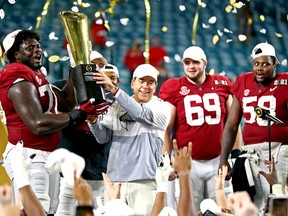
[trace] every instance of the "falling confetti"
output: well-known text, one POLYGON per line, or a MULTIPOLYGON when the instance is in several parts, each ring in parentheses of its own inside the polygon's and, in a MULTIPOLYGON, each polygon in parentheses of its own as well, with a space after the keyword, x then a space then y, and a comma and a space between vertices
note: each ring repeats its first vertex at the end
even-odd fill
POLYGON ((232 42, 234 40, 232 39, 227 39, 226 42, 227 44, 232 42))
POLYGON ((3 19, 5 17, 5 13, 3 9, 0 9, 0 19, 3 19))
POLYGON ((224 28, 224 32, 227 33, 234 33, 232 31, 226 28, 224 28))
POLYGON ((264 22, 265 20, 265 16, 264 15, 260 15, 260 18, 259 16, 260 21, 264 22))
POLYGON ((216 16, 212 16, 208 21, 209 24, 215 24, 217 20, 217 17, 216 16))
POLYGON ((231 13, 231 12, 233 8, 231 5, 228 5, 225 9, 225 10, 227 13, 231 13))
POLYGON ((262 28, 264 29, 260 29, 260 33, 265 34, 266 34, 266 29, 262 28))
POLYGON ((60 61, 66 61, 70 59, 68 56, 64 56, 60 58, 60 61))
POLYGON ((281 65, 283 66, 287 66, 287 59, 285 59, 281 61, 281 65))
POLYGON ((239 41, 241 41, 242 42, 247 40, 247 36, 243 34, 239 34, 238 37, 239 41))
POLYGON ((182 58, 181 57, 179 54, 175 54, 174 56, 174 60, 177 62, 180 62, 182 58))
POLYGON ((163 26, 161 30, 163 31, 161 32, 167 32, 168 31, 168 27, 167 26, 163 26))
POLYGON ((128 25, 129 19, 130 18, 121 18, 120 21, 121 24, 125 26, 128 25))
POLYGON ((59 38, 55 36, 55 32, 51 32, 49 35, 49 39, 52 40, 58 40, 59 38))
POLYGON ((57 55, 54 55, 50 56, 48 60, 53 63, 54 63, 60 60, 60 57, 57 55))
POLYGON ((214 35, 212 41, 214 45, 219 41, 219 36, 218 35, 214 35))
POLYGON ((234 7, 238 9, 242 8, 245 4, 242 2, 237 2, 233 4, 234 7))
POLYGON ((209 72, 210 75, 214 75, 215 73, 215 71, 212 67, 209 72))
POLYGON ((202 26, 204 29, 207 28, 205 29, 209 28, 209 25, 207 25, 204 23, 202 23, 202 26))
POLYGON ((201 6, 202 8, 206 8, 207 5, 203 2, 202 1, 201 6))
POLYGON ((280 33, 275 32, 275 34, 278 38, 282 38, 284 36, 280 33))
POLYGON ((179 10, 181 11, 185 11, 186 9, 185 5, 179 5, 179 10))
POLYGON ((217 33, 221 38, 223 36, 223 32, 221 32, 218 28, 217 33))

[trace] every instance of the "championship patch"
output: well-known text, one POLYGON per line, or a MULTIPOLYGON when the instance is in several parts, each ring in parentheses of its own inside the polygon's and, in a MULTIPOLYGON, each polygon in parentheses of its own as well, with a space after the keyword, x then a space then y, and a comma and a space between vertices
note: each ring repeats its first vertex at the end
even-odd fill
POLYGON ((190 88, 189 90, 186 86, 182 86, 180 92, 181 95, 185 95, 189 94, 190 90, 190 88))

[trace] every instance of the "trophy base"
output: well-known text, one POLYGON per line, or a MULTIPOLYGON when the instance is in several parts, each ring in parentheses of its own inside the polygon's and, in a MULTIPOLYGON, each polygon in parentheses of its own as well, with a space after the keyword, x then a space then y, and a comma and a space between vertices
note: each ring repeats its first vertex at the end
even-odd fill
POLYGON ((92 74, 96 72, 97 68, 97 65, 93 64, 80 64, 71 70, 71 74, 74 88, 75 95, 77 104, 81 104, 85 102, 91 98, 95 98, 95 100, 94 104, 98 104, 102 103, 106 101, 106 98, 104 89, 101 85, 97 84, 95 80, 93 80, 93 76, 92 74))

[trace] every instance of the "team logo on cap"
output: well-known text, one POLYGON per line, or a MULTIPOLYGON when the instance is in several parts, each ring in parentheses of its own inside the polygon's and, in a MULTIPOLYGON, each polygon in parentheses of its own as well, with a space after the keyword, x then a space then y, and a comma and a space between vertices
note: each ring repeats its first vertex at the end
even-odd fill
POLYGON ((190 88, 189 90, 186 86, 182 86, 181 89, 180 93, 181 95, 185 95, 189 94, 190 90, 190 88))

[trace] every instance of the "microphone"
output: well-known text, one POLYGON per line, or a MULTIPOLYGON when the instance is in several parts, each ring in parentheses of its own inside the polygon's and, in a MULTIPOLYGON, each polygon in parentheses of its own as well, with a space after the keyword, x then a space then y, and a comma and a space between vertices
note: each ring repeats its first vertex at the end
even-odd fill
POLYGON ((259 118, 268 119, 276 123, 277 124, 283 124, 283 122, 279 119, 276 117, 271 115, 269 110, 264 109, 258 106, 257 105, 254 109, 255 112, 257 117, 259 118))

